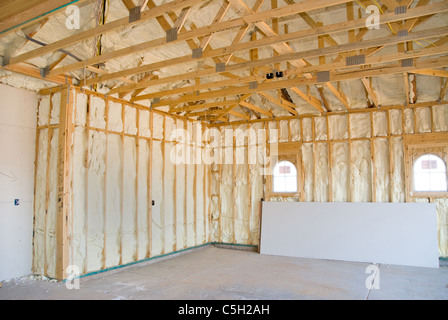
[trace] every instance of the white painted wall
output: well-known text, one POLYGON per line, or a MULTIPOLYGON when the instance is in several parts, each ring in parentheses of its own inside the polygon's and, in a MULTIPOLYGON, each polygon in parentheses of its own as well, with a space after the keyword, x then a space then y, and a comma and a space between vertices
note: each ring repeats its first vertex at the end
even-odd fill
POLYGON ((37 93, 11 87, 0 84, 0 281, 6 280, 30 274, 32 266, 33 203, 34 184, 35 139, 36 135, 36 114, 38 98, 37 93), (19 199, 19 206, 14 206, 14 199, 19 199))

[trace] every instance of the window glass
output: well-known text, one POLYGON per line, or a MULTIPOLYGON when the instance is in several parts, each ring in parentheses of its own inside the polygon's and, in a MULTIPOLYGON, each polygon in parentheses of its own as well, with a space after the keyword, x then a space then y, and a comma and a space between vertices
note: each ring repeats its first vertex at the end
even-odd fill
POLYGON ((297 184, 297 169, 292 163, 287 161, 279 162, 274 169, 273 182, 273 192, 278 193, 296 193, 298 189, 297 184))
POLYGON ((447 178, 446 165, 442 159, 434 155, 428 154, 417 159, 417 160, 414 164, 413 172, 414 190, 416 192, 447 192, 447 178))

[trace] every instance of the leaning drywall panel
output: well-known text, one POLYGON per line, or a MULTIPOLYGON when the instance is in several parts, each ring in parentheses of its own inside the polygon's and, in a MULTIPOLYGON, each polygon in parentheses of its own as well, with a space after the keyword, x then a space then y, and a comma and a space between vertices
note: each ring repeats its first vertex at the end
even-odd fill
POLYGON ((437 224, 435 204, 397 203, 318 203, 268 202, 263 204, 261 254, 289 256, 305 258, 338 260, 438 268, 439 264, 437 245, 437 224))

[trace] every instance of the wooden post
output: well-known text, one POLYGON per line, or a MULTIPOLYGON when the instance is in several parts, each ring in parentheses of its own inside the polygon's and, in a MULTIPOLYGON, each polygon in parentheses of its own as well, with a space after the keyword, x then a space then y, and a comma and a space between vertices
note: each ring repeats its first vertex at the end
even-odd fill
POLYGON ((69 255, 70 241, 68 232, 70 224, 69 218, 70 208, 70 180, 71 174, 70 170, 71 166, 71 143, 73 128, 73 102, 70 98, 70 86, 65 86, 61 93, 60 123, 59 128, 58 153, 58 196, 57 219, 57 225, 56 274, 58 280, 63 280, 67 278, 66 270, 69 264, 69 255))

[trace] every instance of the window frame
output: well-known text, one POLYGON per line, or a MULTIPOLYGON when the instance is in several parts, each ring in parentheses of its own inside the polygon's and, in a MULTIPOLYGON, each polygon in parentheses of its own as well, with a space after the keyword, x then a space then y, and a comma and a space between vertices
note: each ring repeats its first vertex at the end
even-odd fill
POLYGON ((265 200, 270 201, 274 198, 294 198, 302 202, 304 201, 303 185, 302 181, 304 180, 303 173, 302 163, 301 158, 301 154, 302 142, 290 142, 288 143, 278 143, 278 154, 270 154, 270 160, 272 172, 271 175, 266 175, 266 196, 265 200), (283 161, 287 161, 292 163, 295 167, 297 171, 297 192, 293 193, 283 193, 273 192, 273 170, 278 163, 283 161))
POLYGON ((414 191, 414 165, 419 158, 425 155, 433 155, 438 157, 443 160, 447 169, 447 180, 448 178, 448 144, 444 134, 443 138, 440 134, 433 137, 426 137, 418 135, 406 139, 405 149, 406 169, 406 202, 413 202, 412 199, 419 198, 448 198, 448 191, 414 191))
POLYGON ((283 194, 281 195, 290 194, 297 194, 299 190, 299 182, 298 184, 299 177, 297 165, 290 161, 285 159, 279 159, 275 165, 273 170, 274 170, 272 178, 272 194, 283 194), (283 192, 275 191, 275 177, 276 179, 275 173, 275 169, 282 163, 286 163, 293 166, 295 170, 296 187, 296 191, 289 191, 283 192))

